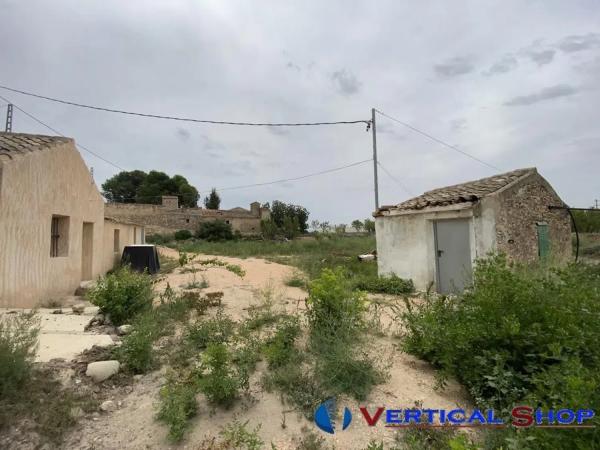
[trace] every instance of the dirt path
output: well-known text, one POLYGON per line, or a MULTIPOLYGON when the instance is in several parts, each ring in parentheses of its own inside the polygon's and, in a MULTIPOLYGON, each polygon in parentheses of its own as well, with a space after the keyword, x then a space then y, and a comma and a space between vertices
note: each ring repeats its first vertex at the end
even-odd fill
MULTIPOLYGON (((291 438, 300 435, 304 427, 316 432, 339 449, 362 449, 373 439, 391 441, 395 432, 381 425, 371 428, 366 425, 359 412, 359 406, 377 407, 382 406, 399 409, 410 408, 418 401, 425 407, 437 409, 468 405, 465 394, 457 384, 451 382, 443 392, 434 390, 435 380, 433 370, 425 363, 397 350, 398 340, 389 336, 383 336, 375 341, 381 360, 391 364, 389 381, 375 389, 365 402, 359 404, 351 399, 339 403, 350 408, 354 415, 353 422, 347 430, 332 436, 322 432, 311 422, 282 403, 278 394, 262 391, 259 381, 265 363, 261 363, 251 380, 252 400, 239 402, 231 409, 212 411, 202 396, 198 396, 199 414, 192 420, 187 436, 179 446, 170 445, 166 439, 167 428, 155 420, 159 389, 164 379, 164 370, 137 378, 130 393, 114 400, 122 405, 114 412, 83 420, 65 442, 68 448, 99 449, 122 449, 199 448, 198 444, 206 438, 218 435, 220 428, 236 419, 248 422, 249 429, 260 425, 260 435, 269 449, 272 442, 277 449, 292 448, 291 438)), ((254 258, 242 259, 218 256, 219 260, 240 266, 247 272, 243 278, 221 267, 202 267, 202 272, 181 274, 178 268, 157 284, 156 288, 159 293, 168 283, 175 290, 192 281, 204 279, 210 284, 204 291, 223 291, 225 312, 236 320, 244 318, 249 305, 258 303, 259 291, 268 289, 275 294, 275 307, 292 312, 302 308, 306 294, 302 289, 285 286, 285 280, 295 272, 294 268, 254 258)), ((198 255, 194 261, 209 259, 211 255, 198 255)), ((160 251, 173 257, 178 254, 169 249, 160 251)))

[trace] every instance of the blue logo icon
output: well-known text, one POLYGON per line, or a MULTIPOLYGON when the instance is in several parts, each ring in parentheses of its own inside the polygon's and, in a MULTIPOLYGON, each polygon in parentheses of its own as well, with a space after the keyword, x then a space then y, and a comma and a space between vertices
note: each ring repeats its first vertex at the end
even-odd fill
MULTIPOLYGON (((315 411, 314 417, 316 425, 322 430, 333 435, 335 432, 337 417, 336 401, 332 398, 322 403, 315 411)), ((349 409, 345 406, 343 414, 342 430, 346 430, 352 420, 352 415, 349 409)))

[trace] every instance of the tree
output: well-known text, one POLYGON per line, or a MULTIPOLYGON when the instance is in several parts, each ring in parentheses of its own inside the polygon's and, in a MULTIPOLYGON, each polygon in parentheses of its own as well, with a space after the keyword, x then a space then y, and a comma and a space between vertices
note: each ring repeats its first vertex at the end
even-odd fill
POLYGON ((375 232, 375 223, 373 220, 369 219, 365 219, 364 222, 364 229, 370 234, 374 234, 375 232))
POLYGON ((136 203, 137 192, 139 187, 147 176, 145 172, 138 170, 132 171, 122 171, 105 181, 101 186, 104 197, 110 202, 129 203, 136 203))
POLYGON ((213 188, 210 193, 209 196, 205 197, 204 202, 205 207, 208 209, 214 210, 218 210, 220 206, 221 199, 215 188, 213 188))
POLYGON ((279 228, 283 229, 285 220, 286 217, 293 221, 294 218, 297 219, 299 233, 306 233, 308 229, 308 221, 309 213, 304 207, 297 205, 289 204, 276 200, 272 202, 271 214, 271 218, 279 228))
POLYGON ((360 232, 364 227, 364 226, 363 222, 357 219, 353 221, 352 220, 351 226, 358 232, 360 232))
POLYGON ((232 240, 234 237, 231 225, 221 220, 213 220, 215 221, 204 222, 200 223, 195 237, 209 241, 215 241, 232 240))
POLYGON ((317 220, 313 220, 312 222, 311 220, 311 227, 314 231, 318 231, 320 224, 321 223, 317 220))
POLYGON ((319 226, 320 226, 321 231, 324 233, 328 232, 330 230, 330 226, 329 222, 325 221, 326 222, 321 222, 319 226))
POLYGON ((199 195, 195 187, 191 186, 188 182, 186 178, 180 175, 176 175, 171 178, 166 173, 155 171, 151 171, 147 174, 139 170, 135 170, 130 172, 124 171, 107 180, 102 186, 103 194, 107 200, 112 202, 135 203, 142 203, 161 204, 163 195, 177 195, 179 198, 179 203, 184 206, 193 207, 197 206, 199 195))
POLYGON ((339 224, 334 227, 336 234, 344 234, 346 229, 346 224, 339 224))

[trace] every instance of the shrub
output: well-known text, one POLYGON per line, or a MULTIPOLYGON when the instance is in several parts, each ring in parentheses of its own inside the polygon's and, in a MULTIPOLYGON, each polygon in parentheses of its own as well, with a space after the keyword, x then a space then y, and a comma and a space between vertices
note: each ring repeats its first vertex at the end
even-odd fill
POLYGON ((230 448, 242 450, 259 450, 263 448, 264 443, 260 438, 258 434, 261 427, 259 424, 251 431, 247 430, 248 421, 241 423, 235 419, 232 423, 227 425, 220 433, 224 440, 224 444, 229 446, 225 448, 230 448))
POLYGON ((234 238, 231 225, 221 220, 216 220, 208 222, 204 222, 200 224, 195 237, 206 240, 210 242, 217 241, 231 240, 234 238))
POLYGON ((261 222, 261 233, 264 238, 269 239, 274 239, 280 232, 278 227, 273 220, 266 220, 262 219, 261 222))
POLYGON ((186 339, 195 346, 200 349, 205 348, 211 344, 221 344, 229 341, 234 332, 235 324, 230 318, 224 315, 222 309, 219 309, 214 319, 199 321, 192 325, 188 326, 186 334, 186 339))
POLYGON ((377 277, 358 277, 357 281, 354 283, 354 287, 358 289, 370 292, 398 295, 414 292, 414 285, 411 279, 405 280, 393 274, 389 276, 377 277))
POLYGON ((169 426, 169 431, 168 436, 170 440, 176 442, 181 440, 188 425, 188 420, 197 414, 196 390, 195 385, 188 383, 178 382, 170 378, 160 391, 160 397, 161 403, 157 418, 169 426))
POLYGON ((157 315, 150 311, 148 313, 140 315, 132 325, 132 331, 123 338, 122 345, 115 348, 115 355, 120 362, 124 364, 127 370, 133 373, 138 374, 145 373, 155 366, 155 357, 153 349, 153 343, 158 336, 160 323, 157 320, 157 315))
POLYGON ((175 232, 174 235, 175 240, 179 241, 184 240, 186 240, 192 238, 192 234, 189 230, 183 229, 175 232))
POLYGON ((290 360, 299 354, 294 347, 294 343, 300 332, 300 326, 297 317, 292 317, 288 318, 279 325, 273 337, 268 340, 264 348, 265 356, 270 368, 275 368, 280 367, 290 362, 290 360))
MULTIPOLYGON (((600 338, 600 328, 597 321, 600 316, 600 272, 598 267, 575 265, 553 270, 535 270, 517 266, 511 267, 503 256, 494 256, 478 262, 475 269, 473 286, 457 298, 436 298, 419 306, 410 305, 404 316, 407 332, 404 341, 406 350, 431 362, 441 370, 441 377, 454 376, 466 386, 480 406, 507 411, 517 403, 538 405, 546 409, 557 407, 581 407, 596 409, 600 408, 600 349, 596 343, 600 338)), ((535 448, 589 448, 600 445, 600 435, 582 430, 549 435, 547 430, 537 429, 518 434, 524 439, 536 439, 535 448)))
POLYGON ((320 277, 311 282, 309 286, 309 297, 307 301, 309 324, 311 328, 311 337, 343 339, 348 339, 356 335, 363 325, 363 314, 366 309, 366 299, 363 293, 353 290, 342 269, 337 267, 335 270, 327 269, 323 270, 320 277))
POLYGON ((147 235, 145 239, 148 244, 162 245, 170 242, 173 241, 174 237, 172 234, 153 234, 151 235, 147 235))
POLYGON ((37 347, 40 321, 38 316, 32 313, 26 314, 4 314, 0 316, 0 400, 4 399, 19 392, 31 377, 32 367, 37 347))
POLYGON ((146 310, 152 307, 153 292, 152 287, 152 278, 146 273, 140 273, 132 271, 128 266, 120 268, 113 273, 100 278, 95 286, 90 289, 87 294, 89 300, 94 304, 99 307, 103 314, 109 314, 112 321, 115 325, 120 325, 126 322, 132 318, 137 314, 146 310))
POLYGON ((231 368, 229 354, 225 345, 221 343, 211 343, 207 348, 202 357, 201 373, 199 377, 198 385, 200 390, 207 398, 209 402, 223 406, 229 407, 237 397, 240 386, 240 381, 231 368))
POLYGON ((189 258, 187 253, 182 251, 179 252, 178 262, 180 267, 182 267, 186 265, 189 261, 189 258))

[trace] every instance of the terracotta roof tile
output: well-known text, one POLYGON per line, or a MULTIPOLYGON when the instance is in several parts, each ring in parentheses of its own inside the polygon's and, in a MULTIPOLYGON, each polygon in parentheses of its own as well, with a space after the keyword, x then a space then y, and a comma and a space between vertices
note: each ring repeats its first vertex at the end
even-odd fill
POLYGON ((395 210, 419 210, 430 207, 443 206, 460 203, 475 202, 481 198, 491 194, 516 181, 524 177, 536 172, 536 168, 524 168, 465 183, 440 188, 428 191, 421 195, 405 201, 397 205, 387 206, 380 207, 378 211, 395 210))
POLYGON ((73 142, 71 138, 56 136, 51 136, 15 133, 0 132, 0 156, 6 156, 12 160, 14 155, 23 155, 33 151, 48 149, 58 144, 73 142))

